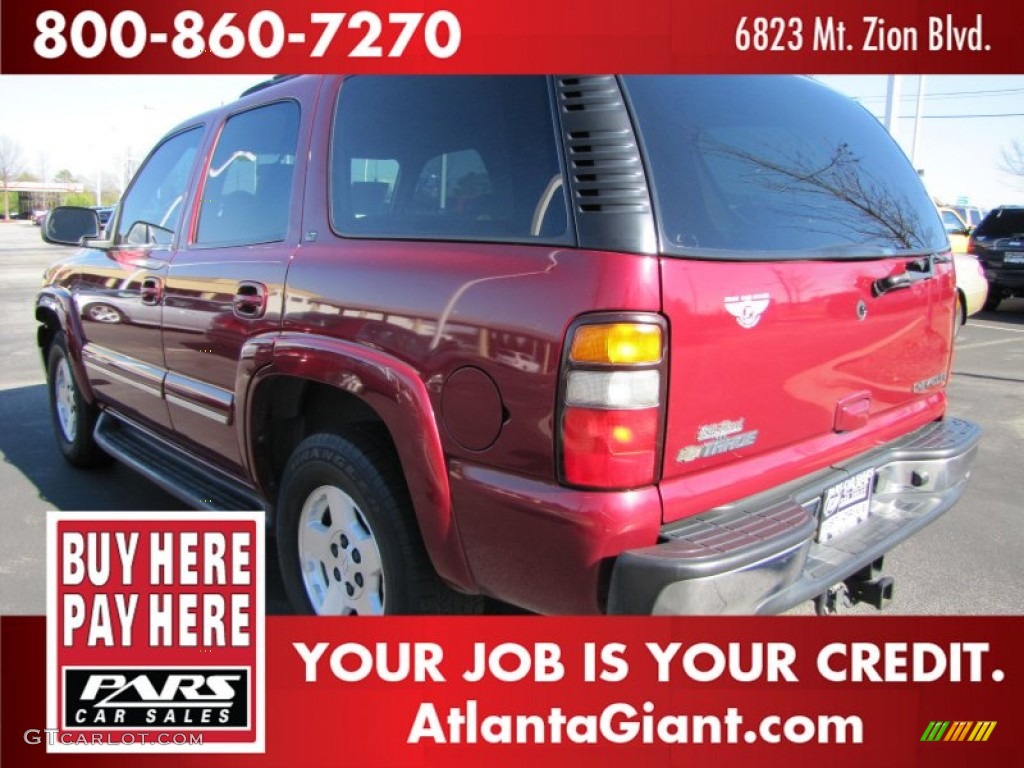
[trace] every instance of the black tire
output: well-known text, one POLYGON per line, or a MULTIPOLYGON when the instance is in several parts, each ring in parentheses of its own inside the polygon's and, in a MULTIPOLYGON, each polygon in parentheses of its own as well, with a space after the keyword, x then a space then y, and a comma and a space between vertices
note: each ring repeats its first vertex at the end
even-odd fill
POLYGON ((56 441, 63 456, 72 465, 83 468, 93 467, 108 463, 112 460, 95 442, 94 430, 100 411, 85 400, 74 377, 66 340, 63 332, 58 332, 54 337, 49 348, 47 360, 47 392, 56 441))
POLYGON ((990 286, 990 289, 986 299, 983 305, 983 310, 988 311, 995 311, 999 306, 1003 298, 1002 294, 997 290, 990 286))
POLYGON ((351 431, 343 435, 317 433, 303 440, 293 452, 283 474, 276 516, 276 539, 283 580, 289 600, 297 612, 330 615, 433 614, 478 611, 483 599, 459 594, 442 583, 431 565, 423 544, 397 458, 386 442, 369 432, 351 431))

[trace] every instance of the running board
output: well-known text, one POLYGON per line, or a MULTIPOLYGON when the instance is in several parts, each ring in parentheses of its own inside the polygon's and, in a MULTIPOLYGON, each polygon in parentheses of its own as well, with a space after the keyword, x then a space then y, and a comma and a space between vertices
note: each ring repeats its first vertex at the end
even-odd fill
POLYGON ((197 510, 223 510, 249 511, 265 509, 265 503, 255 492, 232 478, 200 463, 151 432, 105 411, 101 414, 95 429, 95 440, 104 451, 144 476, 169 493, 197 510))

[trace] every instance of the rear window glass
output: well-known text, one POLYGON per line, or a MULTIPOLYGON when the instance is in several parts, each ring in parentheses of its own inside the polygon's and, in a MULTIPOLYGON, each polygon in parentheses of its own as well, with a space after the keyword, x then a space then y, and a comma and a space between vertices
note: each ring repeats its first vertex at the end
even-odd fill
POLYGON ((543 77, 399 77, 361 76, 348 79, 341 88, 334 125, 331 160, 331 215, 333 227, 342 234, 369 237, 565 243, 571 235, 548 87, 543 77))
POLYGON ((1024 234, 1024 208, 1017 209, 1011 208, 1009 209, 998 209, 991 212, 976 229, 975 234, 977 239, 1003 238, 1019 234, 1024 234))
POLYGON ((938 251, 947 248, 943 226, 915 171, 875 118, 852 101, 809 79, 759 76, 734 78, 637 76, 624 78, 653 181, 662 246, 665 252, 752 255, 763 252, 776 256, 873 256, 881 253, 938 251))

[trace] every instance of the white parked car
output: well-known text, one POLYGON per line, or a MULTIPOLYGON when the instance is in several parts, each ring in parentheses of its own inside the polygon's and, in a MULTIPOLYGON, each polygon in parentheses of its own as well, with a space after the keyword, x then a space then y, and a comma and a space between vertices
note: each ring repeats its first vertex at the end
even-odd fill
POLYGON ((988 284, 981 264, 974 255, 954 252, 957 298, 957 308, 960 322, 958 326, 966 323, 967 317, 976 313, 982 309, 988 295, 988 284))
POLYGON ((967 253, 968 237, 972 227, 965 223, 960 214, 951 207, 939 207, 939 211, 954 257, 956 277, 958 325, 957 329, 967 321, 967 317, 976 313, 982 309, 988 294, 988 284, 982 266, 975 256, 967 253))

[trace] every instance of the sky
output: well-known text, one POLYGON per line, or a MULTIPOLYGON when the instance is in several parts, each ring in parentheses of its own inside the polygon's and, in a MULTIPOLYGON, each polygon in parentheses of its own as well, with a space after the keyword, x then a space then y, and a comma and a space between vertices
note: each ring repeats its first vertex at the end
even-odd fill
MULTIPOLYGON (((19 144, 27 171, 50 178, 64 167, 81 176, 95 178, 99 170, 119 179, 126 156, 138 162, 164 133, 183 119, 235 99, 246 87, 266 79, 266 75, 240 76, 4 76, 0 76, 0 136, 8 136, 19 144)), ((999 170, 1000 153, 1016 138, 1024 144, 1024 76, 942 76, 925 77, 923 107, 916 149, 913 145, 917 92, 922 79, 917 76, 900 77, 900 116, 893 134, 907 155, 911 154, 931 195, 951 204, 964 197, 968 203, 987 208, 1006 203, 1024 203, 1024 180, 999 170)), ((885 112, 888 77, 880 75, 862 76, 820 76, 825 84, 858 100, 881 120, 885 112)))
MULTIPOLYGON (((1024 204, 1024 178, 1012 176, 1000 170, 1001 152, 1015 139, 1024 144, 1024 76, 942 76, 924 77, 922 115, 916 148, 914 152, 914 120, 920 76, 900 77, 900 119, 894 129, 894 136, 908 157, 913 156, 915 167, 924 172, 922 178, 931 195, 954 205, 960 197, 968 198, 967 203, 987 208, 1002 204, 1024 204)), ((822 82, 856 99, 880 119, 884 118, 889 77, 874 76, 819 76, 822 82)))

